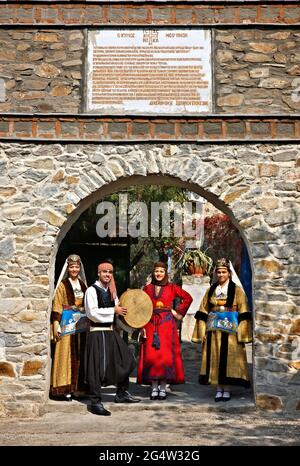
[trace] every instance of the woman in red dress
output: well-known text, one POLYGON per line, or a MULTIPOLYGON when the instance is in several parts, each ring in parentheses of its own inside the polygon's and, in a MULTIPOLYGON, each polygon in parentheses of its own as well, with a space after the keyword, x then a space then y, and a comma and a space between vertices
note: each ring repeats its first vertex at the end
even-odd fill
POLYGON ((145 286, 144 290, 150 297, 153 304, 153 313, 150 321, 144 328, 142 332, 142 341, 139 360, 137 379, 138 384, 148 384, 152 386, 151 400, 163 400, 167 398, 166 389, 166 383, 175 384, 184 383, 184 370, 182 361, 180 344, 177 329, 176 320, 182 320, 192 302, 192 298, 190 294, 185 291, 179 286, 168 282, 167 266, 162 262, 156 262, 153 267, 151 284, 145 286), (176 311, 172 309, 174 298, 180 298, 180 302, 177 306, 176 311))

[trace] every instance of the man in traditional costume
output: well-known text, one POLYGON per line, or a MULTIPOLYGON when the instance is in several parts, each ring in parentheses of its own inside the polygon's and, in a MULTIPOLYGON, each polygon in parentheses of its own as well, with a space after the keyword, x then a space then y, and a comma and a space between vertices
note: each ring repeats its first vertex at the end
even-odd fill
POLYGON ((184 371, 178 334, 176 320, 182 320, 192 302, 192 298, 190 294, 177 285, 168 282, 167 264, 160 262, 156 262, 153 267, 151 284, 144 286, 144 291, 150 296, 153 306, 153 313, 151 319, 142 331, 142 341, 138 369, 137 382, 140 384, 148 384, 152 385, 151 400, 165 400, 167 396, 166 389, 166 384, 179 384, 184 383, 184 371), (181 302, 177 305, 176 310, 172 310, 174 298, 179 298, 181 302))
POLYGON ((88 332, 85 359, 85 377, 86 381, 89 385, 91 404, 91 413, 99 415, 110 415, 111 413, 104 408, 101 399, 101 386, 116 385, 117 389, 115 400, 116 403, 135 403, 141 401, 128 393, 129 381, 129 376, 135 366, 135 360, 127 345, 114 328, 115 315, 126 315, 127 309, 119 305, 113 274, 113 264, 107 260, 99 264, 98 269, 98 279, 92 286, 88 288, 85 297, 85 307, 87 316, 90 321, 90 331, 88 332))
POLYGON ((199 380, 199 384, 210 384, 217 385, 217 391, 215 395, 215 401, 229 401, 231 397, 229 385, 238 385, 248 388, 250 384, 248 372, 245 344, 252 341, 252 315, 248 310, 246 297, 241 284, 238 286, 235 282, 240 283, 229 260, 223 257, 217 261, 216 266, 217 281, 208 289, 203 298, 199 310, 195 315, 196 322, 192 338, 192 342, 202 342, 202 359, 199 380), (235 277, 231 276, 234 272, 235 277))
POLYGON ((67 307, 84 313, 83 301, 85 292, 87 287, 84 270, 80 257, 72 253, 66 260, 57 283, 51 315, 51 338, 54 345, 54 354, 52 366, 50 393, 52 397, 68 401, 72 401, 72 395, 76 392, 84 392, 86 388, 83 381, 84 377, 84 369, 83 364, 85 344, 85 333, 78 333, 61 336, 61 329, 60 325, 63 308, 67 307))

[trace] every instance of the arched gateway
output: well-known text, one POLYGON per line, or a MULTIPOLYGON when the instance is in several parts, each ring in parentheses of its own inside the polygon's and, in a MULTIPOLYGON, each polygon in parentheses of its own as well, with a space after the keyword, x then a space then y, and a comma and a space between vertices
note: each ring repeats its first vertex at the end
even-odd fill
POLYGON ((0 194, 5 200, 1 218, 3 235, 0 239, 1 306, 0 361, 0 414, 29 416, 41 414, 48 399, 50 364, 49 321, 54 285, 54 269, 56 254, 62 239, 80 215, 91 203, 132 184, 164 184, 188 188, 204 197, 229 216, 242 235, 247 246, 252 265, 254 298, 254 386, 256 407, 291 412, 299 408, 299 376, 296 368, 299 363, 299 317, 296 305, 299 292, 296 281, 299 263, 295 253, 297 239, 297 202, 292 187, 295 180, 295 170, 299 163, 300 148, 294 144, 278 145, 200 144, 83 144, 36 144, 15 142, 0 144, 1 174, 5 182, 0 194))

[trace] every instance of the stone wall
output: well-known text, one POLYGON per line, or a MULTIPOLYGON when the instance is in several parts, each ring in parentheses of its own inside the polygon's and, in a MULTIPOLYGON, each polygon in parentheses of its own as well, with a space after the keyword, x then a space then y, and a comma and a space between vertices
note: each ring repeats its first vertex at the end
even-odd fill
POLYGON ((219 29, 216 33, 215 41, 216 73, 216 112, 225 112, 250 113, 252 114, 265 113, 267 108, 269 113, 288 113, 300 111, 300 33, 299 29, 277 30, 251 29, 219 29))
POLYGON ((300 327, 299 310, 299 241, 297 229, 299 214, 299 186, 296 175, 300 165, 300 150, 298 145, 255 144, 241 145, 208 145, 180 144, 171 146, 167 144, 121 144, 48 144, 7 142, 0 145, 0 205, 1 211, 0 232, 0 415, 32 416, 40 414, 48 398, 50 366, 49 335, 49 319, 53 288, 55 254, 62 237, 78 217, 90 204, 108 193, 114 192, 137 182, 151 183, 158 182, 187 187, 205 197, 217 207, 228 213, 244 235, 252 257, 254 277, 254 305, 255 323, 254 364, 255 394, 258 407, 294 413, 300 408, 299 390, 300 380, 299 365, 300 327))
MULTIPOLYGON (((298 29, 244 29, 220 28, 214 32, 213 49, 214 86, 213 107, 217 113, 236 114, 266 114, 266 107, 270 113, 295 113, 300 111, 300 33, 298 29)), ((39 113, 84 113, 84 103, 83 99, 85 82, 84 73, 86 62, 86 39, 83 29, 19 29, 0 30, 0 77, 5 83, 5 98, 0 104, 0 112, 39 113)))
POLYGON ((44 113, 61 112, 68 113, 78 113, 81 108, 83 54, 84 50, 84 36, 83 31, 50 30, 10 29, 12 30, 0 30, 0 76, 5 82, 6 97, 4 102, 0 102, 0 112, 35 113, 35 112, 44 113))

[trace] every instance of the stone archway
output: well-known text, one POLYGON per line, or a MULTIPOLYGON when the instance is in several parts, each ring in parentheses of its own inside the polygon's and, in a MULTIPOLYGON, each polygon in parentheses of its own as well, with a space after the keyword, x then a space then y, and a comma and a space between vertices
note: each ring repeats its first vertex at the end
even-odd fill
MULTIPOLYGON (((295 298, 298 292, 293 276, 296 267, 291 251, 296 240, 297 204, 294 196, 287 200, 281 194, 283 177, 292 184, 299 148, 293 144, 282 150, 280 146, 261 146, 221 145, 165 144, 155 145, 142 143, 133 145, 66 145, 2 144, 0 148, 4 157, 5 170, 10 180, 4 194, 7 198, 4 219, 9 235, 0 241, 5 261, 1 263, 5 284, 13 279, 14 285, 2 295, 7 307, 5 313, 11 312, 3 330, 6 353, 2 369, 10 379, 2 393, 10 394, 12 383, 18 387, 25 415, 38 413, 45 403, 49 380, 49 336, 47 332, 53 286, 55 256, 61 240, 79 216, 93 201, 134 182, 163 183, 186 187, 204 197, 229 216, 242 235, 252 261, 255 317, 255 349, 254 368, 257 406, 283 410, 294 410, 297 402, 297 384, 290 383, 293 376, 289 369, 293 351, 292 344, 298 337, 295 298), (13 327, 18 329, 16 335, 17 357, 11 358, 8 335, 13 327), (19 266, 23 266, 25 286, 19 282, 19 266), (26 344, 36 348, 34 353, 26 351, 26 344), (38 381, 32 382, 37 375, 38 381), (18 181, 14 175, 19 174, 18 181)), ((15 397, 1 399, 4 412, 13 414, 16 404, 15 397)))

